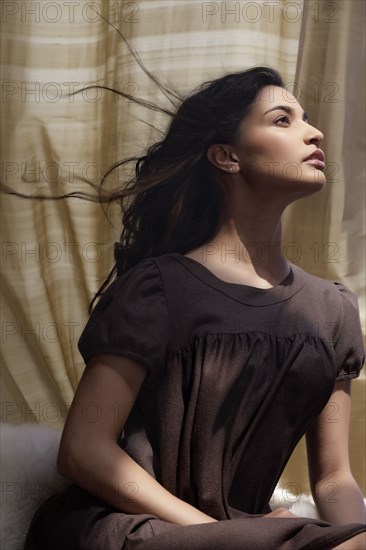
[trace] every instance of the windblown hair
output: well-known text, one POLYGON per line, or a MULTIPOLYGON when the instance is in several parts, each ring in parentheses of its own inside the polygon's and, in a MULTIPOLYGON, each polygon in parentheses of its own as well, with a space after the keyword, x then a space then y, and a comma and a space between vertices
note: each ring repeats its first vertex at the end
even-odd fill
MULTIPOLYGON (((239 72, 228 74, 215 80, 203 83, 184 97, 174 90, 170 90, 148 71, 133 48, 118 29, 114 27, 128 47, 140 66, 175 107, 172 111, 142 99, 105 86, 92 86, 88 88, 102 88, 123 96, 147 108, 161 112, 172 118, 161 140, 151 145, 143 156, 127 158, 116 163, 104 174, 99 187, 99 202, 117 201, 122 211, 122 230, 119 241, 114 246, 115 264, 105 281, 95 295, 89 307, 90 312, 94 302, 101 295, 112 280, 119 276, 145 258, 172 252, 184 253, 205 243, 216 233, 222 206, 222 187, 207 156, 209 146, 216 143, 237 144, 239 125, 248 114, 261 89, 268 85, 284 87, 284 83, 279 73, 271 67, 258 66, 239 72), (107 176, 117 168, 128 163, 134 163, 134 175, 118 190, 109 194, 107 198, 101 194, 101 188, 107 176), (126 208, 125 200, 133 196, 126 208)), ((91 200, 95 199, 76 193, 71 193, 55 199, 77 196, 91 200)))
MULTIPOLYGON (((238 130, 243 119, 248 113, 260 89, 269 84, 284 87, 278 71, 263 67, 256 67, 245 71, 226 75, 216 80, 205 83, 194 90, 182 102, 173 117, 162 140, 150 146, 144 156, 135 159, 135 175, 127 184, 126 189, 131 189, 136 196, 122 217, 123 228, 120 240, 115 246, 115 269, 118 276, 144 258, 175 251, 184 253, 206 242, 216 231, 222 205, 222 188, 212 165, 207 157, 207 149, 214 143, 236 144, 238 137, 238 130)), ((118 198, 122 208, 125 191, 121 191, 118 198)))

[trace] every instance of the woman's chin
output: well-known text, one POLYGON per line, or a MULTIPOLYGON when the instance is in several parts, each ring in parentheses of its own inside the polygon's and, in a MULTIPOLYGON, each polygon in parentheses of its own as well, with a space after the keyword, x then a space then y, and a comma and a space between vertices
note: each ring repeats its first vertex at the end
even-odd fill
POLYGON ((326 184, 326 178, 323 172, 320 176, 315 179, 310 177, 302 177, 295 180, 286 180, 286 183, 283 182, 283 188, 285 192, 290 197, 291 202, 301 198, 317 193, 321 191, 325 188, 326 184))
POLYGON ((306 168, 302 172, 302 179, 311 183, 317 184, 321 186, 322 189, 325 186, 326 182, 326 177, 324 171, 324 167, 323 169, 309 163, 303 163, 306 168))
POLYGON ((318 185, 322 187, 326 184, 326 176, 323 169, 309 163, 304 163, 300 173, 294 181, 294 183, 299 182, 297 183, 312 184, 318 185))

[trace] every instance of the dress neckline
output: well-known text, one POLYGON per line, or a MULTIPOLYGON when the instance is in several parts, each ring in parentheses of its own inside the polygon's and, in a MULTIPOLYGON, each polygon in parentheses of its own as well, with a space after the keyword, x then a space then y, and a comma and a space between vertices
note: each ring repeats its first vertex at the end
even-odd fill
POLYGON ((227 282, 219 278, 208 268, 196 260, 177 252, 167 254, 177 261, 192 273, 196 277, 207 285, 212 287, 242 303, 259 306, 277 303, 285 300, 291 297, 299 291, 305 285, 304 273, 302 269, 289 261, 290 272, 280 283, 269 288, 261 288, 243 284, 227 282))

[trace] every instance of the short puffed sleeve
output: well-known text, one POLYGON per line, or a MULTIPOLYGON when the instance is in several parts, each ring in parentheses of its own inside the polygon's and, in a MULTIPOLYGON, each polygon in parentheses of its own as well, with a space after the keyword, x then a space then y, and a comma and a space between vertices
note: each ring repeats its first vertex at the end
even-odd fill
POLYGON ((165 366, 165 359, 168 341, 169 325, 168 309, 164 292, 160 271, 154 260, 149 258, 142 260, 136 265, 125 272, 109 286, 100 299, 92 313, 78 341, 78 347, 85 363, 94 356, 102 354, 113 354, 126 356, 139 362, 148 368, 148 374, 144 383, 145 387, 153 386, 162 374, 165 366))
POLYGON ((334 283, 338 291, 341 304, 337 334, 335 338, 334 345, 336 359, 337 373, 336 381, 346 380, 358 377, 363 366, 365 358, 365 348, 364 348, 357 297, 352 291, 342 284, 334 281, 334 283))

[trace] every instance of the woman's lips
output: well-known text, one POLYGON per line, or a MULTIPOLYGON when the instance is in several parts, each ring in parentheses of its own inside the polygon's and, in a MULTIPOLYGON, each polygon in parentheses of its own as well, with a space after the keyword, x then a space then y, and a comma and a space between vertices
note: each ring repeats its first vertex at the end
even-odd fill
POLYGON ((313 158, 305 161, 303 161, 309 164, 311 164, 317 167, 317 168, 324 169, 325 167, 325 163, 322 161, 318 159, 313 158))
POLYGON ((315 166, 320 169, 324 170, 325 166, 325 156, 323 151, 319 148, 318 148, 310 154, 304 161, 315 166))

